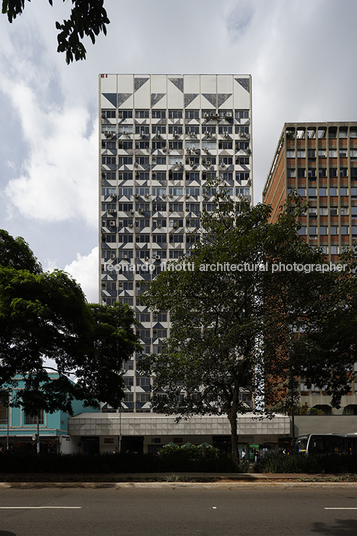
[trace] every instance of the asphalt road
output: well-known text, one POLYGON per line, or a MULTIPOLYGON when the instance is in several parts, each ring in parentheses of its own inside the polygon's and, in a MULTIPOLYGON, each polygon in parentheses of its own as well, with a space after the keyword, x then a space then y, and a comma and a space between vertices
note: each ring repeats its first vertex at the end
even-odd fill
POLYGON ((107 489, 30 489, 26 490, 8 489, 0 490, 0 536, 205 536, 309 536, 357 536, 357 486, 336 487, 280 485, 260 485, 179 487, 173 484, 165 487, 154 487, 107 489))

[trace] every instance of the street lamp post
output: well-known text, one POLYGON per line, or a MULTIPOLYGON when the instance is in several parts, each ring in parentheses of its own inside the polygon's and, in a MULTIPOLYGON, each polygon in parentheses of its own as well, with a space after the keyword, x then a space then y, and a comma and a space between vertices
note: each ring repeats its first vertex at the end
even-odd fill
POLYGON ((121 418, 122 409, 122 405, 120 403, 119 412, 119 441, 118 452, 121 453, 122 441, 121 418))
POLYGON ((10 426, 10 393, 8 390, 8 395, 7 414, 7 430, 6 449, 8 453, 9 451, 9 444, 10 426))

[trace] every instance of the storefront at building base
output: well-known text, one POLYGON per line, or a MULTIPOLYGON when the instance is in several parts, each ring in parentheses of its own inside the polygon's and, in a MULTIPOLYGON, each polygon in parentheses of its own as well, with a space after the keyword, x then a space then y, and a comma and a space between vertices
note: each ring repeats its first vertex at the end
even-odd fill
MULTIPOLYGON (((135 452, 142 453, 155 452, 161 447, 171 443, 179 446, 189 443, 195 445, 208 444, 228 452, 230 451, 230 425, 227 416, 194 416, 186 420, 170 416, 151 414, 113 413, 88 413, 78 415, 69 419, 69 434, 76 452, 91 453, 120 452, 135 452)), ((240 450, 249 451, 249 445, 259 445, 262 453, 272 450, 277 450, 281 441, 287 441, 290 436, 290 417, 282 415, 276 415, 272 418, 265 417, 252 414, 238 415, 238 435, 240 450)))

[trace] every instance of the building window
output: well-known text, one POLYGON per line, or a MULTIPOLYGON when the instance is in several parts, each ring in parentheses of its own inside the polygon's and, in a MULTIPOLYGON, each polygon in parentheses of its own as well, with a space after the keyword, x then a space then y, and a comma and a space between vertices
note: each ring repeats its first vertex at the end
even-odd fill
POLYGON ((327 235, 327 226, 320 226, 319 231, 321 236, 322 235, 327 235))
POLYGON ((152 118, 161 119, 166 117, 166 110, 152 110, 152 118))
POLYGON ((298 177, 300 178, 304 178, 305 176, 306 171, 305 168, 298 168, 298 177))
POLYGON ((306 189, 304 188, 298 188, 298 194, 301 196, 306 196, 306 189))
POLYGON ((306 234, 306 227, 302 226, 298 231, 298 234, 302 236, 305 236, 306 234))
POLYGON ((152 134, 166 134, 166 125, 152 125, 152 134))
POLYGON ((326 150, 324 149, 319 149, 318 152, 318 157, 321 158, 326 158, 326 150))
POLYGON ((340 187, 340 196, 347 196, 348 194, 348 189, 345 187, 340 187))
POLYGON ((295 169, 293 168, 288 168, 287 171, 287 177, 290 178, 295 178, 296 176, 295 169))
POLYGON ((135 118, 149 118, 149 110, 135 110, 135 118))
POLYGON ((173 134, 182 135, 183 131, 183 127, 180 125, 169 125, 169 134, 173 134))
POLYGON ((146 135, 148 135, 150 132, 150 127, 147 125, 136 125, 135 130, 135 134, 146 135))
POLYGON ((337 168, 330 168, 329 171, 329 176, 332 177, 337 177, 337 168))
POLYGON ((199 119, 199 111, 197 110, 185 110, 185 118, 188 119, 199 119))
POLYGON ((116 116, 116 110, 102 110, 102 117, 109 118, 115 118, 116 116))
POLYGON ((243 119, 248 119, 249 117, 249 110, 235 110, 235 118, 236 120, 243 119))
POLYGON ((327 188, 319 188, 319 196, 323 196, 323 197, 327 196, 327 188))
POLYGON ((287 150, 286 153, 287 158, 294 158, 295 156, 295 150, 287 150))
POLYGON ((297 158, 305 158, 305 150, 298 149, 297 152, 297 158))
POLYGON ((338 226, 330 226, 330 234, 333 235, 337 235, 338 233, 338 226))
POLYGON ((232 126, 225 125, 223 126, 219 126, 218 129, 218 133, 222 135, 228 134, 232 134, 232 126))
POLYGON ((120 124, 118 127, 118 133, 121 134, 132 134, 133 132, 133 125, 124 124, 120 124))
MULTIPOLYGON (((241 157, 241 156, 237 158, 237 162, 236 163, 240 165, 249 165, 249 157, 241 157)), ((220 149, 230 149, 232 144, 232 142, 220 142, 220 149)))
POLYGON ((341 235, 348 235, 349 233, 349 226, 341 226, 341 235))
POLYGON ((182 118, 182 110, 169 110, 169 116, 168 114, 169 119, 175 119, 182 118))
POLYGON ((333 254, 339 254, 339 246, 332 245, 330 248, 330 253, 333 254))
POLYGON ((308 188, 308 193, 309 197, 316 197, 316 190, 317 192, 316 188, 308 188))
POLYGON ((27 414, 24 411, 24 424, 27 425, 33 425, 37 424, 37 418, 39 419, 39 424, 44 424, 44 412, 42 409, 37 417, 37 414, 36 416, 27 414))
POLYGON ((337 188, 333 187, 330 187, 329 191, 329 195, 332 196, 337 196, 337 188))

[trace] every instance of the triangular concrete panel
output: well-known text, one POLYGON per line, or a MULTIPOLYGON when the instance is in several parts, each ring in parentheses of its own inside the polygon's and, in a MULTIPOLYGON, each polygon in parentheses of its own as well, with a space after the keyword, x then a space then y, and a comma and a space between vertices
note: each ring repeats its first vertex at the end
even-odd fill
POLYGON ((134 80, 134 92, 135 92, 143 86, 149 79, 150 78, 142 78, 136 77, 134 80))
POLYGON ((152 93, 151 96, 151 105, 152 107, 156 105, 166 94, 164 93, 152 93))
POLYGON ((235 81, 241 85, 249 94, 250 92, 250 79, 248 78, 235 78, 235 81))
POLYGON ((169 78, 169 81, 173 84, 182 92, 183 92, 183 78, 169 78))
MULTIPOLYGON (((208 94, 204 93, 203 96, 215 109, 217 105, 217 95, 215 94, 208 94)), ((202 103, 202 107, 204 108, 204 106, 202 103)))
POLYGON ((232 96, 232 93, 227 94, 219 93, 218 96, 218 108, 224 104, 227 100, 228 98, 232 96))
POLYGON ((189 104, 191 104, 196 97, 198 97, 198 94, 196 93, 192 94, 185 94, 184 97, 184 105, 185 109, 189 104))
POLYGON ((117 94, 115 93, 103 93, 103 97, 104 97, 115 107, 117 107, 117 94))
POLYGON ((127 99, 133 95, 130 93, 119 93, 117 99, 118 107, 120 107, 127 99))

